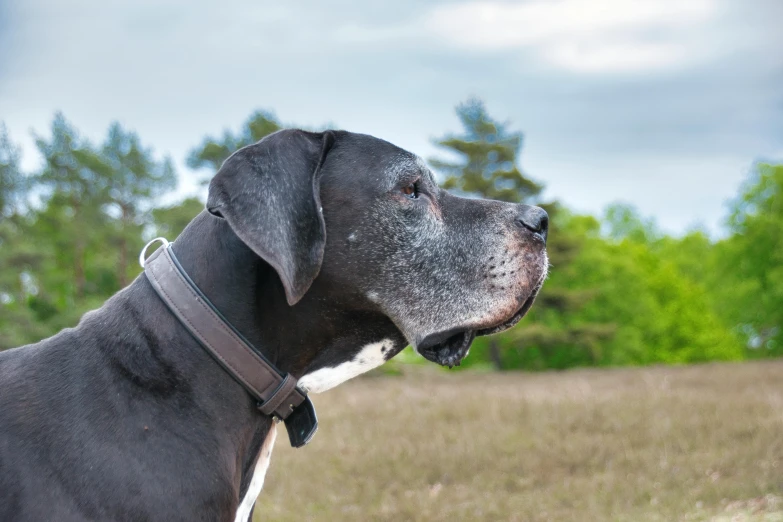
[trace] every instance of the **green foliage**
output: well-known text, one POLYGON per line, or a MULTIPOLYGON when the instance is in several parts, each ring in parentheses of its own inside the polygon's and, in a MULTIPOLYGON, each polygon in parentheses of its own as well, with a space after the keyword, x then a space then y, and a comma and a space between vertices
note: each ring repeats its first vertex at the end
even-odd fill
POLYGON ((39 259, 32 244, 26 234, 28 224, 22 212, 24 207, 22 200, 28 186, 27 180, 19 168, 19 162, 21 158, 20 149, 13 144, 5 126, 0 123, 0 268, 0 337, 0 349, 13 346, 29 332, 46 335, 46 332, 41 330, 36 313, 26 305, 26 279, 23 275, 23 270, 28 266, 36 264, 39 259))
POLYGON ((737 329, 746 340, 753 356, 783 355, 783 165, 760 164, 743 187, 739 196, 734 202, 728 222, 732 235, 716 244, 717 258, 713 263, 714 271, 709 283, 715 297, 715 307, 730 324, 737 325, 737 329))
POLYGON ((107 138, 101 149, 100 159, 107 167, 107 187, 110 204, 103 210, 117 217, 112 222, 113 226, 105 240, 110 245, 116 247, 119 258, 116 277, 120 287, 126 286, 130 280, 138 271, 133 260, 140 247, 142 232, 145 227, 152 225, 151 213, 158 197, 176 187, 176 177, 171 160, 165 157, 161 162, 155 159, 151 150, 144 148, 136 134, 125 130, 117 123, 113 123, 109 129, 107 138))
POLYGON ((7 129, 4 124, 0 123, 0 217, 6 218, 15 213, 19 200, 19 195, 23 193, 26 181, 19 168, 19 163, 21 156, 20 149, 12 143, 9 135, 7 129))
MULTIPOLYGON (((539 202, 542 186, 527 177, 518 167, 523 135, 490 117, 481 101, 471 99, 457 108, 464 131, 435 142, 461 161, 432 161, 444 177, 444 185, 465 194, 542 205, 550 212, 550 276, 528 317, 518 326, 500 335, 478 338, 463 366, 508 369, 537 369, 661 363, 682 363, 783 355, 783 166, 760 164, 734 202, 727 222, 729 235, 717 242, 698 229, 679 238, 666 235, 629 205, 611 205, 600 219, 571 213, 556 202, 539 202)), ((48 136, 35 136, 43 166, 32 174, 20 170, 20 151, 0 123, 0 350, 36 341, 77 322, 82 313, 97 306, 141 272, 134 260, 144 241, 159 234, 173 240, 204 205, 196 198, 161 207, 160 198, 174 187, 176 178, 170 159, 156 157, 137 135, 114 123, 99 147, 85 140, 61 114, 56 114, 48 136)), ((221 139, 207 138, 190 153, 189 166, 217 170, 228 154, 281 128, 271 113, 256 112, 236 135, 227 131, 221 139)), ((408 349, 399 363, 421 360, 408 349)))
POLYGON ((143 242, 143 235, 152 225, 152 210, 158 197, 175 186, 176 177, 169 159, 157 160, 151 151, 143 146, 138 136, 115 123, 111 126, 104 144, 99 148, 84 140, 62 114, 57 114, 53 120, 50 137, 36 136, 36 144, 43 161, 41 170, 25 177, 18 170, 19 154, 4 131, 0 137, 0 178, 2 184, 3 218, 0 224, 0 248, 0 267, 0 349, 38 340, 75 323, 85 311, 95 308, 139 273, 139 268, 133 261, 143 242))
POLYGON ((635 242, 644 243, 648 243, 653 242, 659 238, 660 234, 655 224, 654 220, 641 217, 635 208, 627 204, 615 203, 607 207, 604 218, 604 227, 609 238, 616 240, 627 239, 635 242))
MULTIPOLYGON (((499 337, 508 367, 536 370, 580 366, 637 365, 659 363, 674 364, 721 360, 736 360, 744 358, 745 352, 739 339, 713 309, 708 291, 678 266, 677 260, 663 255, 659 244, 647 242, 648 235, 638 233, 646 227, 631 208, 625 217, 627 237, 618 233, 614 239, 608 239, 600 233, 600 224, 592 217, 563 215, 562 230, 572 230, 582 238, 578 255, 560 269, 555 270, 546 285, 552 283, 577 295, 584 292, 588 297, 566 312, 537 303, 530 315, 520 325, 499 337)), ((480 339, 477 345, 480 360, 487 350, 488 341, 480 339)), ((687 236, 680 241, 690 244, 694 240, 687 236)), ((612 218, 606 215, 604 223, 611 223, 612 218)), ((540 297, 546 300, 546 292, 540 297)))
POLYGON ((600 288, 601 290, 578 314, 588 321, 613 322, 617 327, 616 335, 602 343, 597 363, 611 365, 661 363, 679 363, 739 359, 743 357, 742 346, 711 309, 704 288, 686 277, 673 262, 662 257, 647 242, 639 241, 635 227, 631 236, 609 242, 597 235, 589 237, 581 254, 565 276, 569 285, 578 288, 600 288))

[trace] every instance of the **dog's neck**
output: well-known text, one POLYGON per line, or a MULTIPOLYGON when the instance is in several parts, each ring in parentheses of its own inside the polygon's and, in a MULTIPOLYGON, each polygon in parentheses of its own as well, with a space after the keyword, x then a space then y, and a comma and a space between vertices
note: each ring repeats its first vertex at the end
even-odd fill
POLYGON ((380 340, 380 331, 396 339, 398 335, 387 319, 368 313, 361 330, 355 328, 357 311, 342 311, 331 302, 309 294, 293 307, 287 303, 282 283, 274 270, 238 238, 225 220, 204 212, 193 220, 172 246, 182 266, 195 283, 229 321, 269 360, 284 372, 289 372, 298 378, 325 365, 338 363, 336 345, 353 344, 358 347, 380 340), (347 320, 348 313, 353 320, 347 320))
MULTIPOLYGON (((184 270, 229 322, 234 326, 250 341, 252 345, 282 370, 299 376, 309 361, 301 352, 300 345, 307 337, 308 331, 282 330, 279 325, 289 325, 299 314, 287 304, 282 286, 271 267, 263 261, 235 235, 225 220, 204 212, 197 216, 174 243, 173 248, 184 270)), ((316 324, 311 324, 307 330, 314 331, 320 330, 316 324)))
MULTIPOLYGON (((379 350, 379 340, 384 342, 382 355, 387 358, 404 346, 405 342, 389 320, 375 314, 345 310, 312 291, 293 307, 288 305, 282 285, 275 271, 240 240, 223 219, 202 211, 176 240, 173 246, 179 262, 194 282, 233 325, 262 353, 281 370, 297 377, 314 376, 312 391, 322 391, 370 368, 361 352, 368 347, 379 350)), ((160 381, 180 409, 187 405, 194 410, 182 412, 185 418, 198 419, 192 423, 192 433, 208 432, 220 442, 221 462, 236 462, 237 466, 230 474, 240 481, 240 498, 255 498, 250 484, 255 461, 272 425, 272 420, 258 412, 253 399, 197 342, 168 310, 142 274, 130 287, 108 303, 107 307, 122 306, 121 314, 134 322, 124 327, 128 341, 119 344, 115 338, 102 339, 101 322, 105 319, 100 312, 85 316, 85 326, 97 336, 131 385, 151 380, 160 381)))

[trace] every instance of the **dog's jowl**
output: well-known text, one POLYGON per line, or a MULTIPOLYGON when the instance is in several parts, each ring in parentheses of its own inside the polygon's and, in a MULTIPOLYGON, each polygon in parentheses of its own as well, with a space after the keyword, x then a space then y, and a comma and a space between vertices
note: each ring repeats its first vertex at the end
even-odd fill
MULTIPOLYGON (((301 394, 323 392, 390 359, 409 344, 426 359, 448 367, 461 363, 475 336, 494 333, 514 325, 529 309, 547 274, 547 214, 537 207, 458 197, 440 189, 426 165, 416 156, 377 138, 340 131, 317 133, 285 129, 233 154, 210 183, 207 205, 170 247, 179 268, 218 312, 217 316, 280 374, 293 376, 301 394)), ((274 419, 227 367, 208 351, 184 320, 173 313, 144 274, 73 327, 39 343, 0 353, 0 521, 161 520, 248 520, 264 480, 275 436, 274 419)))

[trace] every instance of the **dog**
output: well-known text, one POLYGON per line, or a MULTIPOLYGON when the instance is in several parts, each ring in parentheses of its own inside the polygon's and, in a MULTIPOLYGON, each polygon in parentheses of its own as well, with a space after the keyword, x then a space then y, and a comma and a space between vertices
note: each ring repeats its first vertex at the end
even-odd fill
MULTIPOLYGON (((310 132, 284 129, 240 150, 227 159, 210 184, 206 207, 170 246, 182 267, 219 311, 271 364, 297 378, 301 391, 317 394, 384 363, 410 344, 422 357, 444 366, 460 364, 475 337, 502 331, 514 325, 530 308, 547 274, 547 213, 538 207, 462 197, 441 190, 422 159, 379 138, 343 131, 310 132)), ((144 273, 99 308, 84 315, 79 324, 41 342, 0 353, 0 521, 40 521, 44 520, 247 521, 262 487, 276 433, 275 420, 258 412, 256 400, 211 357, 160 299, 144 273)))

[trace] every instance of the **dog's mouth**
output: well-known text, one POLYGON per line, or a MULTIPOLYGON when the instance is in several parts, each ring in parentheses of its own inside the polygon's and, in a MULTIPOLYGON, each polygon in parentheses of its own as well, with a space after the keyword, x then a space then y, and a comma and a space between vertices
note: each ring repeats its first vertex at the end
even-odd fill
POLYGON ((453 329, 429 335, 418 344, 417 351, 426 359, 441 365, 451 367, 458 366, 467 354, 472 343, 476 336, 488 335, 501 332, 510 328, 519 322, 532 306, 538 292, 538 287, 522 305, 520 309, 508 319, 497 324, 475 330, 471 329, 453 329))
POLYGON ((418 352, 426 359, 441 365, 452 367, 460 364, 461 360, 466 356, 471 344, 478 333, 474 330, 451 330, 427 336, 417 347, 418 352))

